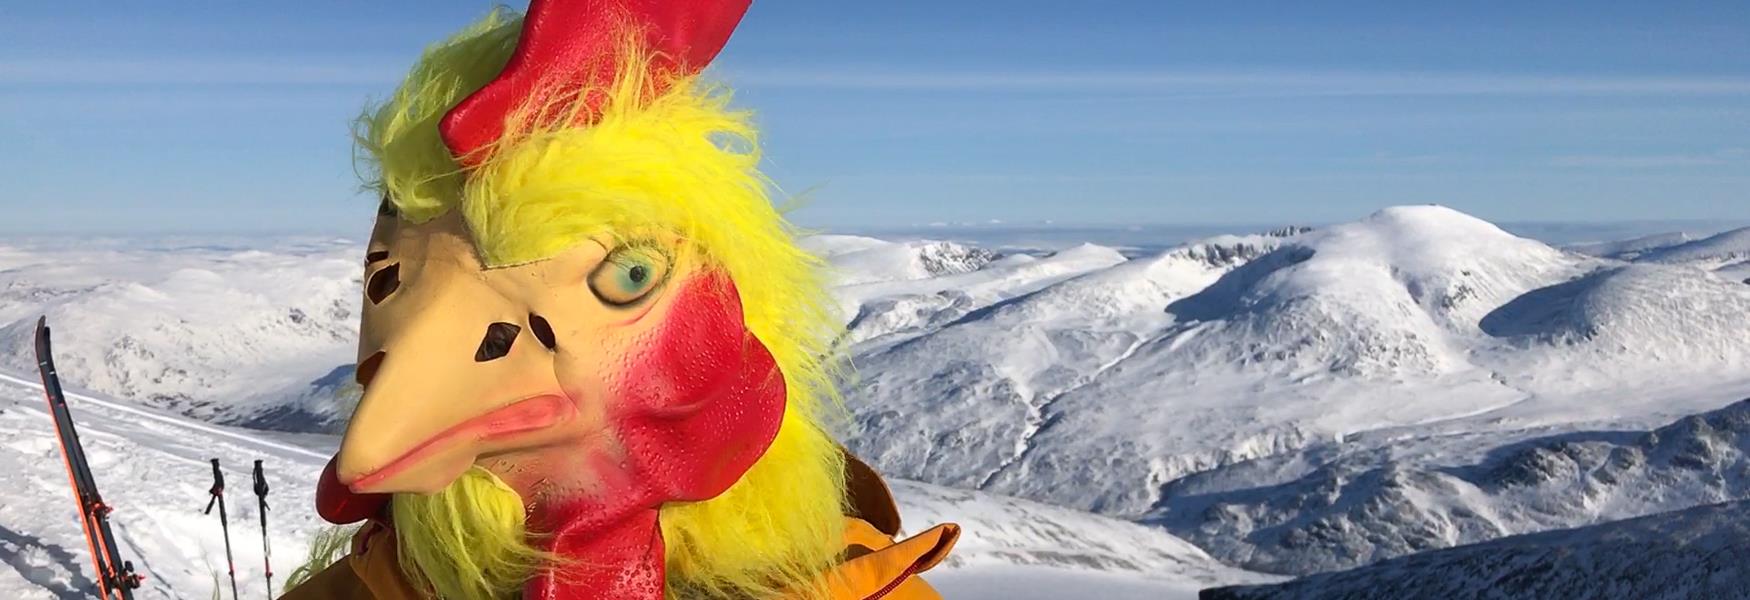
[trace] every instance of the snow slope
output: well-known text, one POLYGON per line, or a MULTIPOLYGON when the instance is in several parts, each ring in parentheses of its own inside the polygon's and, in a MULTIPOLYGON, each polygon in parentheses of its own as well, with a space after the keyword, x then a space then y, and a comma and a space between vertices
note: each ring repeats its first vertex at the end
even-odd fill
MULTIPOLYGON (((289 574, 322 524, 313 513, 313 484, 336 443, 332 436, 264 433, 207 424, 121 401, 74 393, 69 400, 101 490, 116 511, 112 517, 122 554, 148 577, 140 598, 208 598, 225 578, 224 545, 216 515, 202 515, 211 479, 207 458, 221 458, 232 494, 227 497, 239 581, 245 594, 260 594, 262 554, 255 499, 249 492, 251 460, 263 459, 273 492, 269 526, 276 574, 289 574)), ((1043 581, 1104 581, 1119 589, 1169 589, 1181 592, 1211 585, 1276 580, 1224 567, 1193 546, 1162 531, 1066 509, 918 483, 894 481, 905 518, 918 526, 951 520, 966 525, 966 534, 949 563, 939 572, 975 578, 993 568, 1043 581)), ((50 421, 38 387, 23 377, 0 374, 0 489, 6 490, 0 505, 0 563, 0 598, 84 598, 91 572, 50 421)))
MULTIPOLYGON (((1172 321, 1164 312, 1169 299, 1190 294, 1216 280, 1224 270, 1246 256, 1264 253, 1276 242, 1272 238, 1239 238, 1189 247, 1149 259, 1116 262, 1040 286, 1026 285, 1010 297, 987 297, 960 307, 944 325, 893 344, 865 343, 856 349, 856 365, 861 378, 846 388, 861 427, 852 441, 861 454, 916 477, 958 487, 985 487, 1027 455, 1031 437, 1044 430, 1052 402, 1067 392, 1089 383, 1099 373, 1126 357, 1172 321)), ((1065 251, 1094 254, 1093 247, 1065 251)), ((1036 261, 1042 263, 1058 260, 1061 254, 1036 261)), ((853 321, 854 340, 861 323, 853 321)))
MULTIPOLYGON (((258 597, 263 592, 262 545, 256 501, 250 490, 252 460, 262 459, 272 492, 269 517, 275 573, 290 573, 320 521, 313 514, 313 480, 331 450, 314 443, 275 439, 224 427, 204 424, 124 402, 75 395, 69 399, 94 474, 106 502, 113 507, 112 522, 121 554, 148 578, 139 598, 209 598, 226 575, 225 546, 217 515, 203 515, 212 479, 208 458, 221 458, 231 493, 226 497, 240 587, 258 597)), ((59 449, 40 389, 23 378, 0 374, 0 489, 6 490, 0 506, 0 560, 11 568, 0 570, 0 595, 9 598, 86 598, 93 584, 91 567, 59 449)))
POLYGON ((1750 501, 1702 506, 1681 511, 1587 527, 1506 538, 1480 544, 1433 551, 1388 561, 1353 570, 1312 576, 1277 585, 1218 588, 1204 593, 1204 600, 1324 599, 1487 598, 1496 600, 1562 598, 1619 598, 1684 600, 1702 598, 1742 598, 1750 587, 1750 572, 1744 569, 1743 557, 1750 553, 1750 501))

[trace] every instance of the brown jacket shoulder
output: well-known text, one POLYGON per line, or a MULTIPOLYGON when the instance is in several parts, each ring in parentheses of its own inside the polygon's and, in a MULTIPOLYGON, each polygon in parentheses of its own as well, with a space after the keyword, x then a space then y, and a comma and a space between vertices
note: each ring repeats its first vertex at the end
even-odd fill
MULTIPOLYGON (((845 519, 843 562, 823 576, 821 583, 833 600, 940 600, 940 596, 919 576, 944 560, 958 539, 959 526, 943 523, 913 536, 898 540, 900 522, 897 507, 884 481, 871 468, 847 453, 849 467, 847 473, 852 511, 845 519)), ((412 588, 400 573, 393 532, 389 526, 372 520, 355 535, 351 553, 282 596, 283 600, 431 600, 430 595, 412 588)))

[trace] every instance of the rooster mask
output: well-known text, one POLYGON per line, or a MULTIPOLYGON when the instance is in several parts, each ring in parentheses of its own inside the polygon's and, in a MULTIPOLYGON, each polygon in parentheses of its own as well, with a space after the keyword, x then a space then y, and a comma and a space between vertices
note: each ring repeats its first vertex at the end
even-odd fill
POLYGON ((897 543, 898 517, 879 477, 841 450, 824 427, 832 402, 831 342, 837 334, 815 258, 800 250, 769 200, 749 115, 729 108, 727 91, 698 78, 747 10, 747 0, 534 0, 525 18, 501 10, 427 51, 394 95, 360 120, 357 134, 383 197, 367 254, 357 379, 364 393, 318 489, 318 511, 332 523, 366 523, 354 533, 344 561, 312 560, 287 597, 432 598, 934 598, 917 574, 942 559, 957 535, 949 524, 897 543))

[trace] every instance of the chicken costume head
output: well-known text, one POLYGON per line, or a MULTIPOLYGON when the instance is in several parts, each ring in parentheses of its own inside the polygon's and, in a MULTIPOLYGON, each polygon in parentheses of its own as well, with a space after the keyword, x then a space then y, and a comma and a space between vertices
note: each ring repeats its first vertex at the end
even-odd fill
MULTIPOLYGON (((726 89, 701 82, 697 74, 726 43, 748 0, 534 0, 525 18, 502 10, 428 50, 393 96, 360 120, 357 139, 371 161, 383 202, 366 256, 363 317, 357 374, 364 394, 318 490, 318 509, 330 522, 368 522, 352 539, 351 576, 374 597, 496 598, 867 597, 923 585, 910 577, 938 560, 954 539, 950 527, 865 574, 851 568, 845 548, 882 549, 898 526, 883 487, 869 510, 847 495, 847 458, 823 427, 833 393, 828 360, 836 332, 814 258, 799 249, 770 202, 748 113, 729 109, 726 89), (851 543, 857 523, 875 540, 851 543)), ((332 565, 299 590, 339 589, 332 565)))

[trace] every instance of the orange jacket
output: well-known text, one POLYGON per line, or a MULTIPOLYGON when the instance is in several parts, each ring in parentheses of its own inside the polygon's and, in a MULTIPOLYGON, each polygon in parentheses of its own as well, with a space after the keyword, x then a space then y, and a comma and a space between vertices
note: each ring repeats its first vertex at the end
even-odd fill
MULTIPOLYGON (((918 576, 941 562, 951 550, 959 535, 959 527, 952 523, 938 525, 906 539, 895 541, 900 525, 897 508, 885 483, 874 471, 847 453, 849 490, 854 514, 845 517, 843 562, 822 577, 832 600, 940 600, 940 596, 918 576)), ((284 595, 282 600, 431 600, 431 595, 413 588, 401 574, 396 558, 395 537, 388 524, 372 520, 355 535, 350 554, 284 595)))

